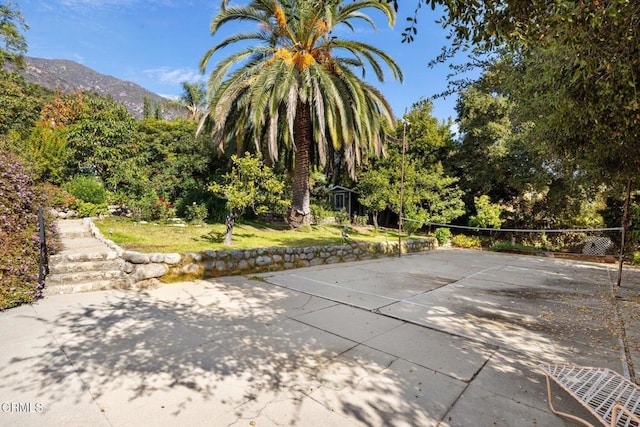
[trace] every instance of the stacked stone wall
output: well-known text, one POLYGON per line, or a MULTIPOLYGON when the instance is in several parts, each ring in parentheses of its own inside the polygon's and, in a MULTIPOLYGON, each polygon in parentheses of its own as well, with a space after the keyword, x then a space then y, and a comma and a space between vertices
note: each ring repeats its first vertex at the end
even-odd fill
MULTIPOLYGON (((318 246, 299 248, 281 248, 277 247, 242 250, 220 251, 209 250, 193 253, 143 253, 123 250, 112 241, 105 238, 92 222, 91 229, 94 236, 116 251, 124 261, 123 270, 131 283, 138 283, 156 279, 168 281, 191 280, 195 279, 289 269, 344 262, 368 260, 398 255, 398 242, 388 243, 348 242, 342 245, 318 246)), ((412 253, 434 249, 437 245, 436 238, 402 241, 402 253, 412 253)))

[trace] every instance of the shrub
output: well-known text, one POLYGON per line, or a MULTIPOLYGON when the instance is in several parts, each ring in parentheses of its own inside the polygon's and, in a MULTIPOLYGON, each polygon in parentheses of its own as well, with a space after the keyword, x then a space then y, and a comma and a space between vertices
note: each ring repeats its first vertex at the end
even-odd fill
MULTIPOLYGON (((0 306, 1 310, 32 302, 41 296, 44 283, 38 283, 40 240, 38 228, 38 208, 45 205, 46 200, 42 192, 35 186, 31 177, 25 167, 16 157, 6 153, 0 153, 0 242, 0 306)), ((54 223, 50 216, 46 215, 46 234, 53 253, 58 245, 54 223)))
POLYGON ((352 221, 353 225, 357 226, 364 227, 367 225, 368 221, 368 216, 364 215, 354 215, 352 221))
POLYGON ((78 216, 82 218, 93 217, 97 217, 101 215, 108 214, 108 209, 106 204, 97 204, 79 201, 76 205, 75 209, 78 216))
POLYGON ((423 223, 418 221, 403 221, 403 230, 408 234, 406 235, 411 236, 423 226, 423 223))
POLYGON ((96 204, 100 204, 105 203, 107 193, 101 181, 97 177, 83 175, 79 175, 74 178, 63 186, 71 195, 85 202, 96 204))
POLYGON ((348 225, 350 222, 349 214, 345 211, 347 210, 343 208, 342 210, 336 211, 334 212, 334 216, 338 225, 348 225))
POLYGON ((635 252, 633 253, 633 257, 632 264, 635 265, 639 265, 640 263, 640 252, 635 252))
POLYGON ((334 212, 323 204, 311 203, 311 210, 314 222, 317 224, 321 223, 325 220, 329 218, 334 218, 334 212))
POLYGON ((190 222, 194 224, 202 224, 208 216, 208 210, 206 205, 193 202, 192 205, 187 207, 185 214, 185 219, 190 222))
POLYGON ((68 192, 60 187, 54 185, 49 183, 44 183, 41 187, 48 202, 48 205, 55 208, 69 208, 71 204, 77 202, 77 199, 68 192))
POLYGON ((510 241, 499 241, 492 244, 490 248, 492 251, 501 252, 509 252, 534 253, 538 253, 545 252, 545 249, 529 245, 522 244, 516 243, 515 244, 510 241))
POLYGON ((468 236, 461 234, 459 234, 452 237, 451 242, 453 246, 464 248, 472 248, 481 246, 480 238, 476 236, 468 236))
POLYGON ((440 246, 444 245, 450 241, 452 236, 451 230, 448 228, 439 228, 435 230, 435 237, 438 242, 440 246))
POLYGON ((175 216, 176 211, 172 203, 161 197, 158 197, 154 191, 146 194, 137 201, 133 201, 132 207, 131 207, 135 217, 141 220, 151 221, 160 220, 166 221, 170 218, 175 216))

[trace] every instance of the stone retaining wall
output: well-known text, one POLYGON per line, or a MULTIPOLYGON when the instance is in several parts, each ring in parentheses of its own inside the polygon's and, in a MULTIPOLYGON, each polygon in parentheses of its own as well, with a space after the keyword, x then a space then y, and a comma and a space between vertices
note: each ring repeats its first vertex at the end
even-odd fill
MULTIPOLYGON (((245 250, 219 251, 208 250, 203 252, 179 254, 175 253, 142 253, 123 250, 112 241, 105 238, 91 221, 91 230, 95 237, 117 252, 124 261, 123 271, 131 283, 138 283, 158 278, 164 281, 189 280, 248 273, 280 270, 343 262, 367 260, 398 255, 398 242, 380 243, 350 242, 341 245, 317 246, 302 248, 265 248, 245 250)), ((435 238, 402 241, 402 253, 420 252, 433 249, 438 246, 435 238)))

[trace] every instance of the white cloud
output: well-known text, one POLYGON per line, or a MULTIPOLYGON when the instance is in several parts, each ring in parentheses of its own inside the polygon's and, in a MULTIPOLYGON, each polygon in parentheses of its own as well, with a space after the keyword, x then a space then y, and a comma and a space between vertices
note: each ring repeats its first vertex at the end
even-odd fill
POLYGON ((75 53, 73 55, 75 62, 79 63, 84 65, 85 63, 85 58, 79 54, 75 53))
POLYGON ((183 82, 191 82, 201 80, 204 78, 196 69, 185 68, 172 69, 166 66, 161 68, 143 70, 144 73, 162 83, 171 84, 180 84, 183 82))

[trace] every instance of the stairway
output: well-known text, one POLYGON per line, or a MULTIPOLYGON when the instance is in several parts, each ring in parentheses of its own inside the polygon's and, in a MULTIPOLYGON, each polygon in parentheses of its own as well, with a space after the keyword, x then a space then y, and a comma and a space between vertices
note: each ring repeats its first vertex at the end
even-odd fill
POLYGON ((128 283, 122 271, 124 260, 120 259, 115 251, 111 249, 92 235, 87 220, 77 219, 58 220, 58 226, 63 246, 63 251, 49 257, 49 273, 45 280, 44 295, 64 294, 126 287, 128 283))

